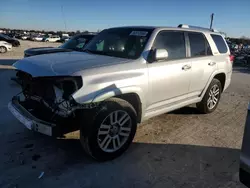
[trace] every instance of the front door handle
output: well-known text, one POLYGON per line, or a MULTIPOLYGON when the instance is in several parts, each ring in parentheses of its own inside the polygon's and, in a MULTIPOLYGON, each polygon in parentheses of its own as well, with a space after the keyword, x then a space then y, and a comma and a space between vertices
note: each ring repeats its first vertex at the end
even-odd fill
POLYGON ((208 65, 212 66, 216 65, 216 62, 212 62, 208 63, 208 65))
POLYGON ((187 70, 191 68, 191 66, 189 65, 184 65, 182 68, 182 70, 187 70))

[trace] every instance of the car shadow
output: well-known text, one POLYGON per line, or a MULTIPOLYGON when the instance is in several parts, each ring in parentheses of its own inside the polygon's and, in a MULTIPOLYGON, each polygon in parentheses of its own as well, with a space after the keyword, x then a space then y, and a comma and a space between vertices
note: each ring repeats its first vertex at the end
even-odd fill
POLYGON ((171 112, 168 113, 171 114, 176 114, 181 115, 181 114, 185 115, 190 114, 203 114, 201 113, 200 113, 198 109, 195 107, 187 106, 182 108, 181 108, 171 112))
POLYGON ((81 182, 88 180, 89 184, 94 187, 182 187, 234 187, 241 185, 238 181, 239 149, 212 147, 204 146, 168 144, 134 143, 128 151, 122 156, 112 161, 101 163, 94 161, 84 153, 79 140, 75 139, 60 139, 54 141, 55 152, 61 150, 55 161, 46 161, 55 165, 51 170, 50 177, 57 176, 59 168, 61 178, 65 178, 66 188, 70 180, 65 174, 70 173, 74 170, 74 178, 81 182))
POLYGON ((37 182, 36 178, 30 178, 26 181, 28 174, 44 172, 45 176, 41 182, 44 187, 71 187, 73 182, 80 186, 73 186, 74 187, 164 187, 214 187, 233 188, 242 186, 238 179, 239 163, 239 157, 240 153, 239 149, 179 144, 158 143, 133 143, 127 152, 120 157, 114 160, 100 163, 94 160, 85 154, 78 139, 57 139, 49 138, 45 136, 31 133, 25 139, 32 139, 34 144, 26 144, 24 150, 16 149, 26 157, 24 166, 16 165, 13 172, 11 167, 4 163, 3 167, 6 171, 6 174, 10 174, 14 177, 22 173, 22 176, 17 180, 17 184, 23 187, 33 187, 37 182))

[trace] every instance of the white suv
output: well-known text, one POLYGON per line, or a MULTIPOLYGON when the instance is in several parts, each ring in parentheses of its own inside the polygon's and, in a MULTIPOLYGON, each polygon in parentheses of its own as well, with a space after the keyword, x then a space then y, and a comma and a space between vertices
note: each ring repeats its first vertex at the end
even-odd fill
POLYGON ((49 36, 51 37, 47 37, 45 40, 45 42, 56 42, 60 40, 60 37, 58 36, 49 36))
POLYGON ((149 118, 195 103, 202 113, 211 113, 217 108, 222 92, 230 85, 232 70, 232 61, 228 47, 223 37, 218 33, 208 29, 194 28, 187 26, 181 26, 176 28, 166 27, 136 27, 124 27, 105 29, 91 40, 82 52, 76 52, 72 51, 35 56, 20 60, 13 65, 18 71, 17 75, 21 81, 24 96, 15 96, 9 104, 10 111, 29 129, 48 135, 55 135, 59 132, 80 129, 80 139, 86 152, 97 160, 110 160, 122 154, 130 145, 134 137, 137 128, 137 124, 149 118))

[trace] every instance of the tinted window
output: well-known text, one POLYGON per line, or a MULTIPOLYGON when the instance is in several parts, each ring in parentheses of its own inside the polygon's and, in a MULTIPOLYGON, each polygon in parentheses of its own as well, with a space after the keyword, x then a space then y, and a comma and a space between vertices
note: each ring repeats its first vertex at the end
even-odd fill
POLYGON ((202 33, 188 33, 190 45, 191 57, 197 57, 201 56, 212 55, 211 48, 209 44, 206 39, 202 33))
POLYGON ((213 39, 216 45, 219 52, 222 53, 226 53, 228 50, 224 40, 223 40, 222 36, 218 35, 215 35, 211 34, 211 36, 213 39))
POLYGON ((161 49, 166 49, 168 52, 168 60, 177 59, 185 58, 186 56, 185 40, 183 32, 171 31, 161 31, 157 36, 154 43, 154 48, 161 49))

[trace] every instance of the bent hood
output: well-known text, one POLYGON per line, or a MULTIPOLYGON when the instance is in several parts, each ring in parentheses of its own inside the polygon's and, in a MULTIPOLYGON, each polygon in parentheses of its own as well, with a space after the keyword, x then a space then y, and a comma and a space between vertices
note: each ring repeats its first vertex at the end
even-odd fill
POLYGON ((30 74, 34 77, 45 76, 57 76, 55 75, 66 76, 71 75, 76 72, 86 69, 103 66, 116 64, 125 63, 129 61, 128 59, 119 58, 107 56, 90 54, 82 52, 63 52, 65 53, 60 53, 40 55, 30 57, 22 59, 12 65, 17 69, 26 72, 30 74))

